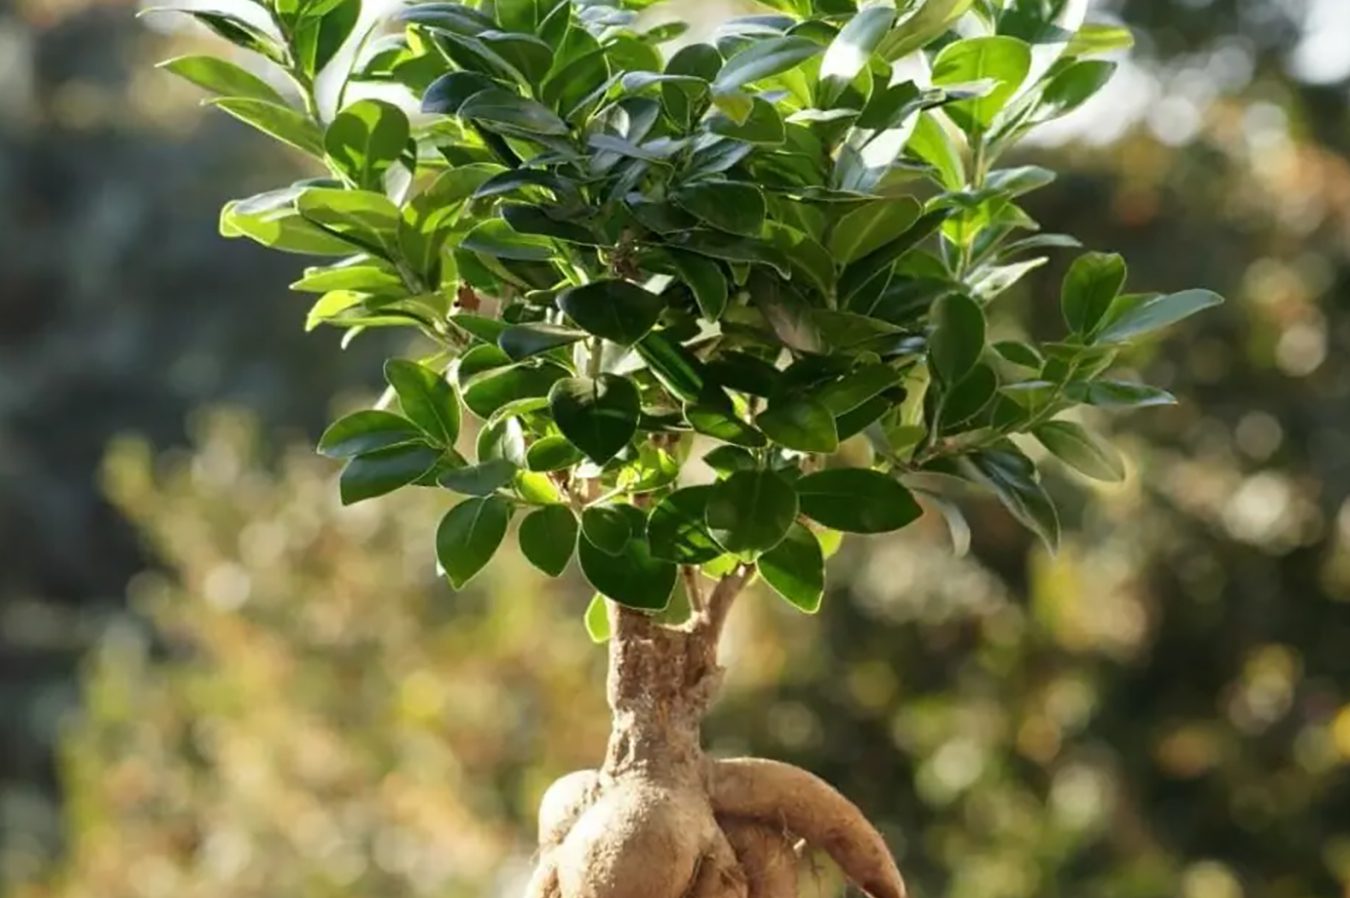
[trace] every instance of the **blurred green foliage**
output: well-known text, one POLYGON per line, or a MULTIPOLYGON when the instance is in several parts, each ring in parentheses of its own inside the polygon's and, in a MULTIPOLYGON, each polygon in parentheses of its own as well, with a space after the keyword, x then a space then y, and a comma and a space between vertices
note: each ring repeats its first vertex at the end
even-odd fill
MULTIPOLYGON (((709 729, 713 750, 776 756, 820 771, 882 822, 920 896, 1302 898, 1350 894, 1350 164, 1345 80, 1305 84, 1291 70, 1306 3, 1135 0, 1123 6, 1153 59, 1124 77, 1131 93, 1101 103, 1096 132, 1108 143, 1064 146, 1055 165, 1072 171, 1031 210, 1046 226, 1125 253, 1138 275, 1163 290, 1203 282, 1233 302, 1133 363, 1186 401, 1121 423, 1132 478, 1082 503, 1079 480, 1051 484, 1074 518, 1061 555, 1050 560, 993 505, 975 505, 972 557, 953 559, 932 513, 912 535, 845 544, 820 619, 803 621, 761 593, 744 603, 731 634, 729 689, 709 729)), ((195 450, 153 463, 147 446, 121 443, 105 467, 119 507, 136 523, 154 570, 132 582, 132 615, 118 616, 84 669, 84 716, 62 738, 66 853, 52 872, 33 876, 42 812, 12 796, 0 808, 8 867, 31 881, 17 895, 505 894, 526 861, 532 802, 551 775, 595 762, 603 735, 600 653, 585 644, 580 588, 545 591, 523 565, 504 566, 462 598, 437 584, 417 534, 442 510, 408 500, 338 513, 326 464, 299 449, 260 448, 259 424, 230 414, 202 424, 195 450)), ((126 72, 164 49, 129 35, 125 9, 25 1, 0 19, 32 63, 25 112, 7 102, 23 85, 5 73, 0 178, 18 202, 4 211, 0 436, 6 780, 31 779, 74 653, 110 610, 126 574, 143 564, 116 516, 98 509, 90 472, 108 434, 131 427, 174 444, 184 409, 204 399, 236 398, 276 419, 317 427, 328 408, 315 386, 346 365, 325 342, 288 337, 303 312, 282 300, 285 273, 212 233, 225 167, 276 165, 226 123, 187 116, 191 96, 126 72), (220 156, 186 167, 182 147, 149 153, 144 131, 163 127, 220 156), (148 246, 180 247, 165 264, 148 246)), ((1020 320, 1033 332, 1054 322, 1055 269, 1022 284, 1020 320)))

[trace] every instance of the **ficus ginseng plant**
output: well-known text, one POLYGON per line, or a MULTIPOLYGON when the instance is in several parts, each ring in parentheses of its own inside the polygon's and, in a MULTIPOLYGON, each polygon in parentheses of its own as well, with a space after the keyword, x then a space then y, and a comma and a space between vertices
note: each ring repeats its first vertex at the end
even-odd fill
POLYGON ((310 157, 314 177, 225 206, 221 232, 328 261, 306 269, 292 289, 316 296, 307 324, 339 327, 348 340, 371 328, 412 328, 417 357, 386 362, 386 398, 331 425, 318 449, 342 461, 341 500, 352 504, 408 486, 445 490, 450 507, 435 535, 435 554, 454 589, 471 581, 514 530, 524 556, 548 576, 561 576, 573 560, 598 595, 584 617, 594 639, 609 641, 612 738, 601 768, 565 776, 546 794, 540 814, 540 855, 529 898, 782 898, 796 894, 797 851, 823 850, 873 898, 900 898, 905 887, 883 840, 851 803, 809 772, 766 760, 709 760, 700 749, 699 724, 718 686, 717 642, 731 603, 756 579, 808 614, 822 603, 825 561, 843 533, 896 532, 934 506, 963 528, 949 493, 963 482, 993 491, 1014 516, 1053 547, 1060 525, 1025 440, 1092 478, 1120 480, 1124 466, 1109 444, 1063 414, 1080 405, 1122 409, 1172 402, 1165 391, 1110 376, 1113 360, 1133 342, 1221 300, 1211 292, 1127 293, 1119 255, 1083 253, 1068 268, 1054 342, 991 339, 1000 294, 1074 239, 1039 231, 1018 200, 1054 179, 1043 167, 999 167, 999 161, 1027 132, 1080 106, 1109 80, 1115 65, 1098 57, 1130 46, 1125 29, 1084 22, 1086 0, 905 0, 856 6, 853 0, 769 0, 762 14, 725 21, 706 42, 679 43, 683 24, 649 24, 648 0, 494 0, 416 3, 379 16, 356 0, 239 0, 236 9, 184 11, 260 61, 249 70, 217 56, 181 56, 164 67, 217 95, 208 102, 310 157))

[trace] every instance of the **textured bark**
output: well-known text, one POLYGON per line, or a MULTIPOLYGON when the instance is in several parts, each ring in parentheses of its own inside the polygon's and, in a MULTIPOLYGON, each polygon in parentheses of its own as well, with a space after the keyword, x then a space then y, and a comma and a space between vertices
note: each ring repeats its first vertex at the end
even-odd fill
POLYGON ((904 898, 904 886, 881 838, 854 806, 817 777, 787 765, 755 760, 712 762, 702 754, 699 726, 722 680, 716 652, 726 616, 750 574, 744 567, 723 579, 704 600, 693 577, 687 578, 694 614, 684 627, 666 627, 639 613, 611 605, 610 670, 606 689, 614 723, 602 768, 569 774, 548 790, 540 808, 540 859, 525 898, 797 898, 797 840, 829 852, 852 881, 875 898, 904 898))

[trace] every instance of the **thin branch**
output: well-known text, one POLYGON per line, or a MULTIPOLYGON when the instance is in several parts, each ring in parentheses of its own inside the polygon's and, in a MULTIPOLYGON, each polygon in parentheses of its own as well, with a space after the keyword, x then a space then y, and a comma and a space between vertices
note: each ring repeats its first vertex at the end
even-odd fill
POLYGON ((723 576, 705 602, 705 606, 698 622, 698 628, 707 635, 710 642, 714 645, 718 642, 727 617, 736 599, 747 585, 755 570, 752 565, 740 564, 731 572, 723 576))
POLYGON ((683 579, 688 600, 693 611, 696 615, 702 612, 704 608, 704 603, 701 586, 699 579, 699 572, 697 567, 691 565, 681 566, 681 574, 683 579))

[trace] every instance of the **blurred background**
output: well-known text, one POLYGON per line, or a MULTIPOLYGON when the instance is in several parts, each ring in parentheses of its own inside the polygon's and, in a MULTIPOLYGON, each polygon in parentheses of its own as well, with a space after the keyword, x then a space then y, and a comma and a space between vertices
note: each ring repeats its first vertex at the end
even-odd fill
MULTIPOLYGON (((589 593, 576 575, 551 586, 510 558, 458 596, 436 580, 429 536, 446 500, 429 493, 338 509, 333 468, 308 449, 330 413, 370 397, 386 345, 302 332, 304 302, 284 289, 300 263, 215 233, 219 204, 291 180, 299 161, 216 112, 152 62, 206 44, 201 35, 137 24, 132 0, 6 0, 0 15, 0 892, 16 898, 512 896, 528 866, 535 801, 554 776, 597 762, 607 729, 602 700, 603 657, 579 624, 589 593)), ((1134 468, 1127 485, 1102 489, 1065 475, 1052 484, 1071 526, 1064 550, 1051 559, 993 503, 970 505, 974 551, 958 559, 934 516, 898 537, 845 543, 821 617, 804 619, 765 593, 742 601, 730 637, 731 680, 707 732, 713 750, 778 757, 816 770, 857 800, 886 831, 919 898, 1327 898, 1350 895, 1350 1, 1333 0, 1098 0, 1095 11, 1129 21, 1141 46, 1108 93, 1021 155, 1063 173, 1031 206, 1045 227, 1127 255, 1135 289, 1215 288, 1231 301, 1129 361, 1183 402, 1112 422, 1134 468)), ((1053 332, 1061 257, 1022 287, 1008 307, 1035 331, 1053 332)), ((802 895, 842 894, 825 870, 802 895)), ((681 0, 680 16, 713 13, 681 0)))

